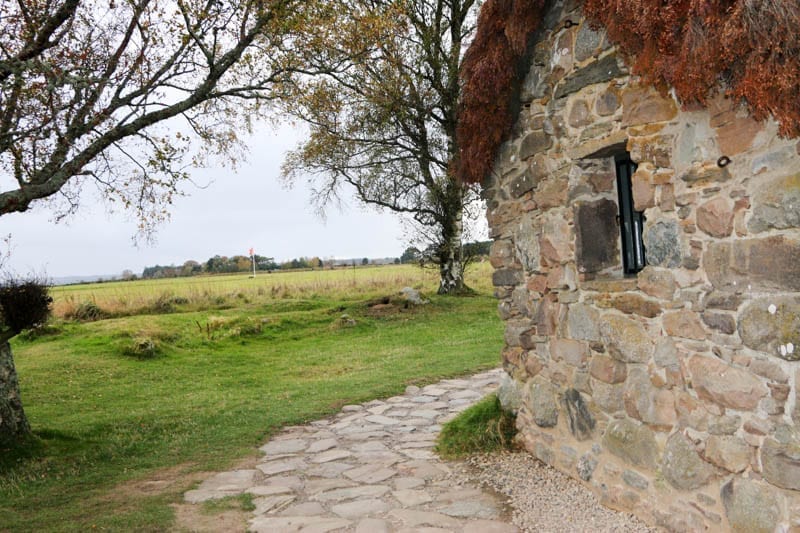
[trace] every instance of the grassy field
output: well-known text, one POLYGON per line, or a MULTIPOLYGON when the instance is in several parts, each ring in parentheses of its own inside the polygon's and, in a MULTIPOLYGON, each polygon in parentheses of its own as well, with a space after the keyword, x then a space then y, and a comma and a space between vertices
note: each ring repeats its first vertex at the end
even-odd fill
MULTIPOLYGON (((437 270, 407 265, 392 265, 377 267, 339 268, 331 270, 259 272, 254 279, 248 274, 201 276, 170 279, 125 281, 73 285, 54 287, 52 291, 54 316, 62 318, 74 316, 77 309, 87 302, 93 303, 109 316, 124 316, 149 311, 162 311, 158 307, 176 306, 182 310, 209 308, 225 308, 264 299, 288 299, 325 297, 348 299, 373 296, 408 286, 433 290, 438 277, 437 270)), ((478 290, 489 290, 490 275, 486 275, 488 264, 475 265, 469 283, 478 290)))
POLYGON ((77 286, 54 289, 56 302, 89 300, 110 308, 121 299, 141 301, 143 313, 91 322, 58 321, 47 336, 19 336, 13 344, 26 410, 38 440, 21 450, 0 450, 0 531, 166 530, 174 526, 173 506, 202 471, 221 470, 256 454, 256 447, 281 426, 309 421, 336 411, 342 405, 400 393, 407 384, 420 384, 497 365, 503 332, 488 288, 489 268, 479 265, 467 282, 479 291, 475 297, 446 298, 434 296, 436 277, 411 266, 269 275, 252 280, 246 276, 77 286), (225 298, 204 308, 198 301, 174 304, 169 313, 145 314, 164 293, 179 295, 204 292, 225 298), (431 304, 406 310, 402 305, 370 305, 408 285, 421 286, 431 304), (275 286, 282 286, 280 295, 271 294, 275 286), (163 487, 155 481, 170 478, 163 487))

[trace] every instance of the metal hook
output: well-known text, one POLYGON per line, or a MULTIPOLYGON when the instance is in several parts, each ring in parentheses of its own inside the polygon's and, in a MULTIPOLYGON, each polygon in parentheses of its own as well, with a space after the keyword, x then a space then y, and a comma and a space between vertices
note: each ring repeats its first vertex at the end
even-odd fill
POLYGON ((722 155, 717 161, 717 165, 719 168, 723 168, 730 164, 732 162, 731 159, 727 156, 722 155))

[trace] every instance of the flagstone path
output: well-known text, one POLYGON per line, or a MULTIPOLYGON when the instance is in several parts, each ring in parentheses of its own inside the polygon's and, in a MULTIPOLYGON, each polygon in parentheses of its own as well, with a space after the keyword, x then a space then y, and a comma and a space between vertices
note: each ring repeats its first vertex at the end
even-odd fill
POLYGON ((466 482, 432 451, 442 425, 498 386, 503 371, 497 369, 464 379, 451 379, 421 388, 410 385, 404 395, 357 405, 344 406, 338 415, 302 426, 288 427, 260 448, 265 458, 253 469, 218 473, 184 495, 185 501, 195 503, 246 493, 252 494, 256 508, 248 529, 255 532, 301 532, 353 531, 357 533, 403 532, 427 532, 503 533, 519 531, 505 519, 502 503, 492 494, 466 482))

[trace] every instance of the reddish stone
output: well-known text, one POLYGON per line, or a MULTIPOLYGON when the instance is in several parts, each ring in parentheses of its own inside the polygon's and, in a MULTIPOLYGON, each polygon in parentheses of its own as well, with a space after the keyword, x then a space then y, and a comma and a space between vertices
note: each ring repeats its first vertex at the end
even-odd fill
POLYGON ((583 100, 577 100, 573 105, 569 113, 568 122, 571 126, 577 128, 591 124, 592 120, 587 102, 583 100))
POLYGON ((705 455, 705 459, 715 465, 734 473, 738 473, 744 471, 750 463, 751 459, 751 448, 741 438, 730 436, 721 436, 711 435, 706 442, 705 455))
POLYGON ((522 348, 518 347, 508 347, 503 350, 502 354, 502 358, 504 362, 515 366, 519 366, 521 356, 523 352, 522 348))
POLYGON ((651 296, 662 299, 671 300, 674 294, 676 287, 674 276, 668 269, 646 266, 638 275, 637 280, 639 289, 651 296))
POLYGON ((641 168, 636 171, 632 177, 632 192, 635 210, 641 211, 655 206, 655 188, 650 179, 651 175, 647 170, 641 168))
POLYGON ((593 357, 590 366, 590 372, 591 376, 600 381, 610 384, 616 384, 624 382, 627 377, 627 365, 608 356, 598 354, 593 357))
POLYGON ((535 292, 543 293, 547 286, 547 275, 539 274, 528 279, 526 286, 528 290, 535 292))
POLYGON ((728 200, 722 197, 718 197, 701 205, 697 210, 696 217, 698 227, 707 234, 719 238, 723 238, 729 236, 733 230, 733 222, 734 216, 733 207, 728 200))
POLYGON ((622 121, 623 126, 637 125, 670 120, 676 116, 678 110, 675 101, 671 98, 666 98, 660 95, 656 90, 649 87, 627 88, 622 95, 623 114, 622 121))
POLYGON ((534 199, 540 209, 547 209, 566 205, 568 196, 568 183, 566 179, 546 180, 540 183, 534 195, 534 199))
POLYGON ((613 307, 627 314, 635 314, 649 318, 653 318, 659 315, 662 311, 661 306, 657 303, 634 293, 624 293, 618 295, 606 296, 598 299, 597 304, 600 307, 613 307))
POLYGON ((671 184, 665 184, 660 186, 659 195, 659 200, 658 204, 661 211, 666 212, 675 211, 675 201, 674 186, 671 184))
POLYGON ((616 89, 610 88, 598 96, 595 105, 595 109, 598 115, 603 116, 608 116, 614 114, 619 107, 620 104, 618 95, 616 89))
POLYGON ((558 361, 562 360, 572 366, 579 367, 583 367, 588 360, 590 353, 588 343, 569 339, 551 339, 550 344, 550 352, 554 360, 558 361))
POLYGON ((762 398, 767 395, 768 390, 760 380, 748 372, 731 366, 720 359, 697 355, 688 360, 688 367, 691 374, 693 386, 699 397, 727 408, 749 411, 754 410, 762 398))
POLYGON ((697 313, 692 311, 683 310, 666 313, 664 314, 663 321, 663 325, 665 333, 670 336, 700 340, 706 340, 707 334, 697 313))
POLYGON ((527 375, 531 377, 535 377, 537 375, 541 372, 543 368, 543 364, 539 358, 533 353, 529 353, 525 361, 525 365, 524 365, 527 375))
POLYGON ((588 176, 587 180, 592 186, 597 193, 613 191, 616 178, 614 173, 608 172, 610 173, 594 173, 588 176))

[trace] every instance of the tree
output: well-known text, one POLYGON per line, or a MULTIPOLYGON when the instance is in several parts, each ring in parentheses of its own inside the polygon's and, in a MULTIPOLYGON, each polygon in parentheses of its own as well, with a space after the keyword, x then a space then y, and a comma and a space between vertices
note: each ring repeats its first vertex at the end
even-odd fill
POLYGON ((283 82, 294 66, 285 33, 300 21, 303 2, 291 0, 219 2, 212 0, 84 0, 3 2, 0 26, 0 173, 8 178, 0 189, 0 215, 27 210, 34 202, 57 194, 66 204, 60 216, 76 208, 80 186, 90 181, 112 202, 118 202, 135 212, 145 233, 166 216, 165 208, 189 177, 186 164, 202 164, 208 156, 219 155, 235 161, 239 154, 238 133, 267 112, 267 103, 283 94, 283 82))
POLYGON ((363 259, 362 257, 361 264, 362 266, 369 265, 369 261, 370 262, 368 258, 364 257, 363 259))
MULTIPOLYGON (((166 216, 166 208, 188 178, 188 165, 203 163, 209 156, 220 156, 234 163, 242 150, 237 135, 269 111, 268 103, 285 94, 284 82, 297 65, 289 32, 301 31, 305 10, 313 2, 296 0, 239 0, 234 2, 209 0, 20 0, 0 4, 0 215, 25 211, 38 201, 56 196, 66 203, 57 208, 60 217, 76 209, 80 187, 91 182, 110 200, 135 212, 145 235, 166 216)), ((8 401, 7 390, 17 386, 0 370, 0 413, 22 413, 21 406, 8 401)), ((0 338, 0 369, 13 368, 12 355, 5 336, 0 338)))
POLYGON ((0 446, 10 445, 23 439, 31 431, 22 404, 18 381, 9 340, 23 330, 44 323, 49 314, 52 300, 49 295, 49 286, 36 280, 20 281, 9 279, 0 284, 0 446))
POLYGON ((464 219, 479 200, 474 189, 451 178, 450 165, 458 152, 456 143, 457 109, 460 93, 459 70, 466 38, 473 32, 478 0, 332 0, 318 15, 317 29, 305 37, 309 49, 326 48, 327 54, 307 58, 308 67, 321 75, 295 78, 295 96, 286 107, 286 111, 309 126, 310 136, 284 161, 283 174, 289 182, 312 174, 314 192, 313 200, 321 209, 338 199, 342 186, 349 186, 361 202, 408 216, 414 227, 434 247, 441 278, 439 293, 455 293, 464 289, 461 247, 464 219))

